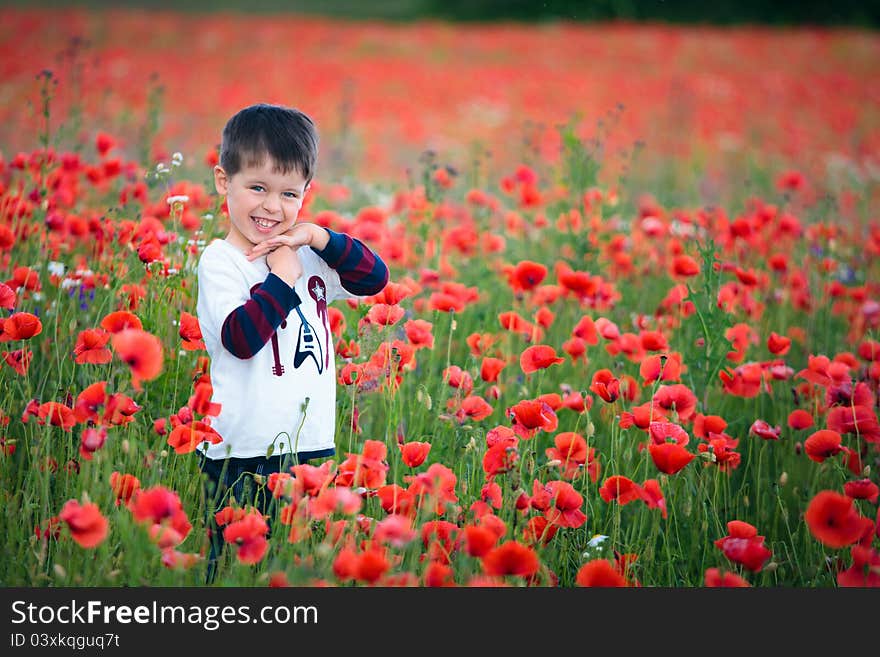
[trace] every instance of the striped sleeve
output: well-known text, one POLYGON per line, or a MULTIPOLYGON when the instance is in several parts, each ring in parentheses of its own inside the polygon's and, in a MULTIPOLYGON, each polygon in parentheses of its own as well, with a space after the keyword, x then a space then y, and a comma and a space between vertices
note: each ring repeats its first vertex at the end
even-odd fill
POLYGON ((253 357, 270 339, 282 322, 293 308, 299 305, 301 301, 297 293, 275 274, 270 273, 264 283, 253 289, 250 300, 233 310, 224 320, 221 330, 221 341, 224 347, 237 358, 246 359, 253 357))
POLYGON ((338 273, 342 287, 352 294, 359 296, 367 296, 378 294, 388 282, 389 272, 387 267, 380 257, 360 241, 346 234, 326 229, 330 235, 330 240, 323 250, 313 249, 316 254, 338 273))

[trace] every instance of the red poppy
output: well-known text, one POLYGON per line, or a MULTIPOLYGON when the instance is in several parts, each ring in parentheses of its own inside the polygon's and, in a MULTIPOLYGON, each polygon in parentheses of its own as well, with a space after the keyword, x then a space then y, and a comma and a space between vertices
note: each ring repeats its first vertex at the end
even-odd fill
POLYGON ((835 406, 828 411, 826 422, 827 428, 843 434, 847 433, 858 434, 861 440, 871 443, 880 443, 880 423, 872 408, 861 405, 835 406))
POLYGON ((81 547, 89 549, 96 547, 104 541, 109 531, 109 522, 101 513, 96 503, 88 503, 81 505, 75 498, 67 501, 59 514, 59 518, 67 524, 72 537, 81 547))
POLYGON ((842 587, 856 587, 860 588, 871 587, 880 587, 880 553, 868 546, 853 545, 851 549, 852 563, 851 567, 838 573, 837 578, 838 585, 842 587))
POLYGON ((750 428, 749 433, 757 436, 765 440, 779 440, 781 433, 781 428, 779 425, 772 427, 765 421, 759 419, 754 421, 750 428))
POLYGON ((520 357, 520 365, 524 373, 529 374, 541 369, 544 369, 552 365, 564 362, 564 358, 558 357, 555 350, 551 347, 546 345, 534 345, 526 348, 522 353, 520 357))
POLYGON ((507 409, 507 414, 513 421, 513 430, 521 437, 527 439, 534 437, 541 430, 549 432, 555 431, 558 425, 558 417, 551 407, 545 402, 538 400, 524 400, 507 409))
POLYGON ((393 282, 389 281, 379 294, 366 298, 366 303, 377 303, 386 304, 392 306, 397 305, 405 299, 413 294, 414 290, 408 285, 401 283, 393 282))
POLYGON ((662 518, 666 519, 668 513, 664 497, 658 481, 654 479, 649 479, 642 483, 642 499, 649 508, 660 508, 662 518))
POLYGON ((591 317, 587 316, 583 316, 577 323, 572 331, 572 336, 583 340, 586 344, 594 346, 598 344, 598 339, 599 335, 596 325, 591 317))
POLYGON ((103 318, 100 324, 101 328, 111 333, 117 333, 127 329, 135 329, 142 330, 143 326, 139 318, 131 312, 125 311, 116 311, 110 313, 103 318))
POLYGON ((717 568, 709 568, 705 571, 704 578, 704 587, 723 587, 742 588, 751 586, 745 579, 734 573, 727 571, 722 571, 717 568))
POLYGON ((687 369, 682 367, 681 358, 681 353, 674 353, 649 355, 642 359, 639 370, 640 377, 642 378, 644 385, 649 385, 658 380, 667 381, 679 381, 681 377, 681 373, 687 369))
POLYGON ((0 308, 5 309, 13 309, 17 302, 17 297, 15 291, 10 287, 4 283, 0 282, 0 308))
POLYGON ((128 364, 132 373, 132 383, 137 390, 141 389, 140 382, 144 380, 152 380, 159 376, 163 369, 163 355, 161 341, 155 336, 147 332, 137 329, 125 329, 112 335, 112 345, 119 358, 128 364))
POLYGON ((48 421, 53 426, 59 426, 66 431, 70 431, 77 421, 74 411, 66 405, 56 402, 47 402, 39 405, 38 415, 40 424, 44 424, 48 421))
POLYGON ((431 520, 423 524, 421 530, 421 538, 426 550, 427 557, 432 560, 436 560, 442 563, 449 563, 453 552, 458 548, 460 537, 460 528, 454 523, 444 520, 431 520))
POLYGON ((563 527, 576 528, 581 526, 587 521, 587 517, 581 510, 583 503, 583 496, 576 491, 572 485, 563 481, 549 481, 544 488, 549 498, 549 503, 545 511, 545 515, 550 523, 563 527))
POLYGON ((714 415, 704 415, 700 413, 695 414, 692 430, 694 435, 703 439, 709 439, 710 433, 715 433, 720 434, 725 430, 728 424, 726 420, 720 416, 714 415))
POLYGON ((844 451, 846 448, 842 447, 842 440, 841 436, 838 432, 830 430, 819 430, 808 437, 804 444, 804 448, 807 455, 810 459, 816 462, 821 463, 828 458, 844 451))
POLYGON ((342 486, 335 486, 321 489, 317 496, 309 498, 308 503, 310 517, 315 520, 325 519, 334 514, 353 515, 360 511, 362 504, 362 499, 360 495, 354 492, 349 488, 342 486))
POLYGON ((484 526, 466 525, 463 529, 465 550, 471 557, 484 557, 496 546, 499 536, 489 528, 484 526))
POLYGON ((197 447, 205 443, 216 444, 222 443, 222 438, 207 422, 201 421, 194 421, 177 426, 171 433, 166 441, 168 445, 172 447, 177 454, 185 454, 193 452, 197 447))
POLYGON ((531 290, 540 285, 546 277, 548 271, 546 265, 526 260, 514 265, 505 265, 502 272, 506 275, 508 284, 515 294, 531 290))
POLYGON ((796 430, 800 430, 812 427, 814 423, 812 414, 802 409, 796 409, 790 413, 787 419, 787 423, 789 427, 796 430))
POLYGON ((237 556, 240 562, 247 564, 254 564, 259 562, 265 554, 268 547, 268 542, 266 538, 269 528, 262 515, 258 512, 250 512, 243 519, 230 523, 223 531, 224 542, 235 544, 237 556))
POLYGON ((434 513, 441 514, 445 512, 447 504, 455 504, 459 501, 454 490, 458 478, 451 469, 439 463, 433 463, 425 472, 405 478, 410 482, 409 492, 422 504, 427 501, 434 501, 434 513))
POLYGON ((112 353, 106 346, 111 337, 109 333, 101 329, 86 329, 79 333, 73 353, 76 363, 81 364, 89 363, 94 364, 104 364, 109 363, 112 359, 112 353))
POLYGON ((413 523, 412 519, 404 515, 398 514, 391 514, 377 523, 372 539, 379 543, 397 548, 403 548, 416 538, 417 534, 412 525, 413 523))
MULTIPOLYGON (((563 479, 572 479, 576 474, 587 462, 589 457, 594 453, 594 449, 589 449, 586 441, 581 435, 574 432, 561 432, 554 437, 554 447, 544 449, 545 453, 550 461, 558 461, 558 466, 562 472, 563 479)), ((593 468, 598 476, 598 461, 593 468)))
POLYGON ((429 298, 428 304, 430 309, 445 312, 460 312, 466 308, 465 302, 458 297, 451 294, 439 292, 434 292, 429 298))
POLYGON ((496 382, 501 371, 506 365, 506 361, 500 358, 488 357, 484 357, 481 364, 480 376, 484 382, 496 382))
POLYGON ((848 482, 844 483, 844 491, 847 496, 854 499, 863 499, 867 500, 873 504, 876 504, 880 495, 880 488, 873 482, 869 479, 865 478, 860 480, 848 482))
POLYGON ((409 491, 396 484, 381 486, 377 492, 377 496, 384 511, 389 514, 407 514, 415 508, 413 494, 409 491))
POLYGON ((810 502, 804 516, 806 522, 810 531, 815 538, 825 545, 832 548, 839 548, 851 545, 861 539, 865 526, 864 521, 871 521, 860 516, 854 504, 854 499, 827 489, 816 494, 810 502))
POLYGON ((656 467, 663 473, 672 475, 678 472, 686 466, 696 456, 690 453, 677 443, 665 443, 663 444, 653 444, 649 445, 649 452, 656 467))
POLYGON ((85 460, 91 460, 92 454, 103 447, 107 438, 107 430, 103 427, 89 427, 84 430, 80 437, 80 443, 79 452, 81 457, 85 460))
POLYGON ((450 387, 462 390, 466 396, 473 390, 473 380, 471 376, 467 371, 463 370, 458 366, 452 365, 443 370, 442 376, 443 380, 447 382, 450 387))
POLYGON ((630 479, 624 476, 615 475, 608 477, 599 489, 600 496, 604 501, 609 503, 616 500, 621 505, 625 505, 633 501, 641 499, 643 495, 641 487, 630 479))
POLYGON ((408 320, 404 325, 404 329, 408 340, 416 349, 423 348, 433 349, 434 344, 434 337, 432 333, 433 323, 420 319, 408 320))
POLYGON ((680 426, 671 422, 661 421, 650 423, 649 430, 649 436, 653 444, 658 445, 662 445, 666 443, 674 443, 683 447, 689 443, 689 434, 680 426))
POLYGON ((697 398, 693 391, 684 384, 661 385, 654 394, 653 401, 662 408, 668 411, 675 411, 680 421, 687 422, 692 419, 696 411, 697 398))
POLYGON ((126 473, 125 475, 115 471, 110 475, 110 484, 116 499, 116 505, 122 503, 127 504, 135 492, 140 489, 140 481, 136 476, 126 473))
POLYGON ((456 413, 456 417, 460 423, 469 420, 480 421, 490 416, 494 411, 493 407, 484 399, 478 395, 468 395, 460 404, 459 409, 456 413))
POLYGON ((181 346, 186 350, 190 351, 202 349, 206 349, 198 320, 199 319, 184 310, 181 315, 179 327, 179 335, 182 340, 181 346))
POLYGON ((404 316, 405 311, 400 305, 391 305, 379 303, 372 306, 361 322, 378 326, 390 326, 395 324, 404 316))
POLYGON ((754 572, 760 571, 767 560, 772 556, 772 552, 764 545, 764 537, 758 535, 757 530, 753 525, 742 521, 735 520, 727 523, 728 535, 714 542, 715 546, 722 550, 727 558, 754 572))
POLYGON ((594 373, 589 389, 600 397, 605 401, 609 403, 615 402, 620 396, 620 382, 609 369, 600 369, 594 373))
POLYGON ((0 333, 0 342, 4 342, 12 340, 27 340, 41 333, 42 329, 42 323, 38 317, 28 312, 17 312, 4 319, 0 319, 0 327, 2 327, 2 333, 0 333))
POLYGON ((510 471, 514 467, 518 460, 519 456, 517 445, 518 440, 515 435, 514 438, 504 442, 499 442, 489 446, 483 457, 482 466, 484 471, 488 477, 493 477, 498 474, 510 471))
POLYGON ((533 549, 514 540, 509 540, 491 551, 483 557, 483 569, 486 574, 492 576, 505 576, 510 575, 522 577, 527 577, 537 573, 540 565, 537 555, 533 549))
POLYGON ((772 331, 767 341, 768 350, 775 355, 785 355, 789 351, 791 343, 791 339, 785 336, 782 336, 772 331))
POLYGON ((688 255, 680 254, 673 259, 672 265, 670 273, 674 278, 691 277, 698 275, 700 272, 700 265, 695 259, 688 255))
POLYGON ((537 341, 543 339, 543 330, 538 326, 520 316, 519 314, 513 311, 509 311, 498 314, 498 319, 502 328, 511 332, 519 334, 528 341, 537 341))
POLYGON ((629 584, 624 576, 606 559, 595 559, 583 565, 578 571, 576 577, 576 585, 583 587, 627 587, 629 584))
POLYGON ((431 444, 427 442, 408 442, 398 446, 401 452, 403 462, 409 467, 414 468, 422 464, 426 459, 431 449, 431 444))
POLYGON ((34 354, 31 350, 22 348, 11 352, 3 351, 1 355, 5 363, 13 368, 18 375, 25 376, 27 373, 34 354))

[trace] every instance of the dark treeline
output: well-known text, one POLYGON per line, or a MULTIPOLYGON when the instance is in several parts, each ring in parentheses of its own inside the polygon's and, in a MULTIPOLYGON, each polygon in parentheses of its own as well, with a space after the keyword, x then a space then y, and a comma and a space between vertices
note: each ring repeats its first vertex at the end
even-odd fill
POLYGON ((847 25, 871 27, 880 27, 880 3, 873 0, 541 0, 425 0, 425 12, 444 19, 476 21, 481 20, 566 20, 589 21, 622 20, 721 24, 725 25, 758 23, 776 25, 847 25))

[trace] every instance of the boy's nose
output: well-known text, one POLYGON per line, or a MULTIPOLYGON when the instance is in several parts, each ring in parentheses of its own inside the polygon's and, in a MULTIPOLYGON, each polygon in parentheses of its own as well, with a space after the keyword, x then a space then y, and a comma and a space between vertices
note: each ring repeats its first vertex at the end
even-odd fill
POLYGON ((281 206, 280 200, 276 195, 272 194, 267 194, 264 199, 262 206, 265 211, 274 213, 279 211, 281 206))

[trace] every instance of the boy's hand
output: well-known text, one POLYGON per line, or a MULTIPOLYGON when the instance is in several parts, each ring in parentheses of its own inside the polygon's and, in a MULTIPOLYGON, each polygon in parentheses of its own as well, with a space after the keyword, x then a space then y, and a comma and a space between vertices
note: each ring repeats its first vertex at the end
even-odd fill
POLYGON ((319 250, 326 248, 330 235, 324 228, 312 223, 301 223, 295 225, 285 233, 265 240, 255 245, 247 256, 250 261, 267 254, 282 246, 288 247, 295 250, 303 246, 310 246, 319 250))
POLYGON ((267 265, 272 273, 279 277, 292 288, 294 287, 296 282, 303 274, 303 269, 296 250, 297 249, 282 245, 269 252, 266 258, 267 265))

